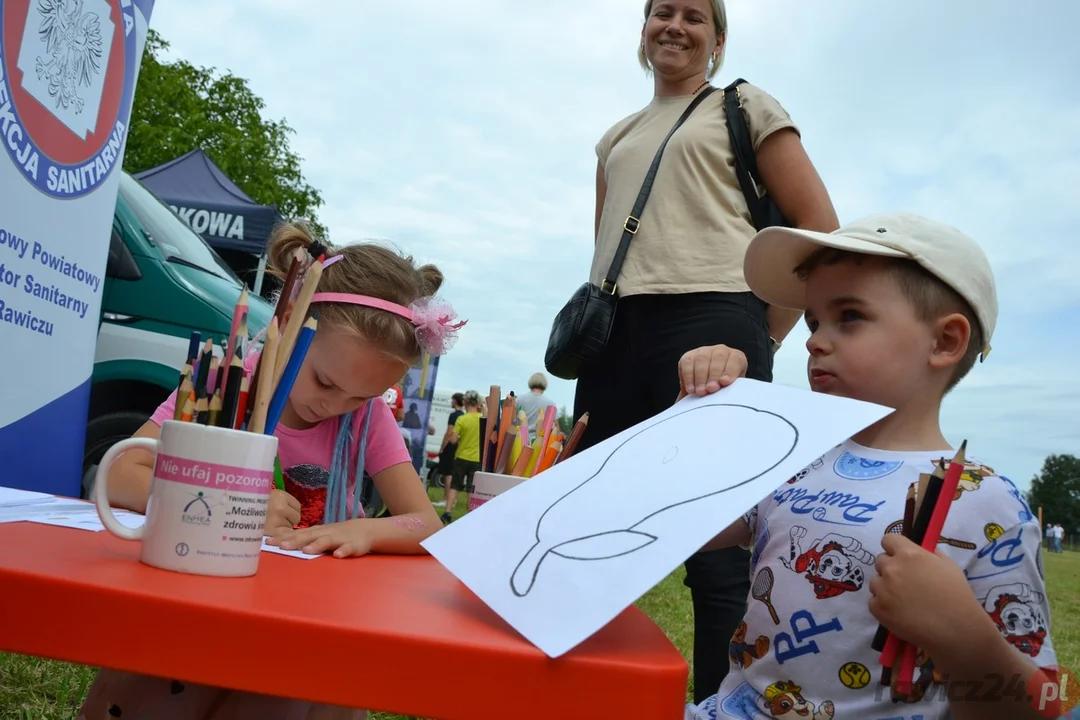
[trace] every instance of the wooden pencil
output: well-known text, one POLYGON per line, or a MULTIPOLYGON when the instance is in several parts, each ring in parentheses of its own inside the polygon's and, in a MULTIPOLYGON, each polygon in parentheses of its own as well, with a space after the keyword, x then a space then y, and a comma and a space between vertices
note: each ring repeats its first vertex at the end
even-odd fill
POLYGON ((248 431, 259 434, 263 433, 270 401, 276 385, 273 379, 276 375, 276 361, 280 340, 277 318, 273 318, 267 330, 267 337, 259 363, 262 370, 263 378, 259 385, 253 406, 251 420, 248 426, 248 431))
POLYGON ((177 391, 173 420, 181 420, 183 413, 185 400, 194 387, 191 377, 191 366, 184 366, 188 369, 182 376, 180 385, 177 391))
POLYGON ((217 387, 209 403, 208 424, 215 427, 219 425, 219 419, 222 409, 222 397, 221 393, 222 387, 217 387))
POLYGON ((300 268, 301 261, 298 253, 293 259, 284 281, 282 289, 275 307, 274 317, 278 319, 279 325, 284 322, 284 316, 289 304, 300 268))
POLYGON ((511 475, 519 477, 523 476, 528 467, 533 454, 533 449, 532 445, 524 444, 518 458, 511 472, 511 475))
POLYGON ((246 374, 240 382, 240 398, 236 404, 236 420, 233 426, 238 430, 242 428, 247 420, 248 398, 251 397, 249 378, 246 374))
POLYGON ((213 342, 212 338, 208 338, 205 343, 203 350, 199 358, 197 375, 195 383, 195 391, 197 396, 205 395, 210 369, 210 362, 213 355, 213 342))
POLYGON ((198 424, 207 425, 209 421, 209 399, 205 394, 197 400, 195 408, 195 420, 198 424))
POLYGON ((220 426, 230 428, 234 426, 236 417, 243 378, 243 352, 240 347, 236 347, 227 373, 224 392, 222 396, 222 411, 219 423, 220 426))
POLYGON ((311 299, 314 295, 323 270, 322 257, 315 261, 307 271, 296 303, 292 306, 288 323, 281 335, 274 365, 275 370, 273 386, 277 385, 285 368, 301 329, 306 321, 311 299))
POLYGON ((572 456, 581 440, 587 427, 589 413, 585 411, 575 424, 564 446, 563 450, 553 464, 557 464, 572 456))

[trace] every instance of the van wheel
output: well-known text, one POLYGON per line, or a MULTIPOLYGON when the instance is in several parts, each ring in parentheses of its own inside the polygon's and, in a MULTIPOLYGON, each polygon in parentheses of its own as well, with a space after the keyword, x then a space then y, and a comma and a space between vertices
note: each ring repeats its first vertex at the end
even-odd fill
POLYGON ((82 468, 83 472, 83 498, 91 498, 96 468, 109 448, 121 440, 131 437, 150 417, 145 413, 134 411, 121 411, 100 416, 89 421, 87 428, 82 468))

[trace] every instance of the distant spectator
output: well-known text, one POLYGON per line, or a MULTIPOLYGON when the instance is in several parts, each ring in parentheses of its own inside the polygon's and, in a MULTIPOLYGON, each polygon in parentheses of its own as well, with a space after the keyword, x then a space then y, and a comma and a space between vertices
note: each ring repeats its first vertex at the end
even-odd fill
POLYGON ((473 487, 474 473, 480 469, 480 396, 475 390, 464 392, 463 401, 465 412, 456 419, 450 441, 457 445, 452 468, 452 482, 446 494, 446 508, 442 518, 445 523, 449 523, 458 492, 464 492, 466 496, 466 506, 473 487))
POLYGON ((404 415, 403 427, 411 429, 418 429, 422 427, 422 423, 418 411, 418 405, 416 402, 412 402, 407 413, 404 415))
POLYGON ((451 398, 451 410, 439 453, 439 461, 436 471, 438 477, 437 483, 444 488, 444 500, 440 504, 445 505, 447 496, 450 490, 450 484, 452 476, 454 459, 457 448, 457 444, 452 440, 457 419, 464 414, 464 393, 454 393, 451 398))
POLYGON ((536 424, 541 412, 547 407, 554 404, 544 394, 548 385, 547 377, 542 373, 536 372, 528 379, 528 387, 530 392, 523 395, 517 401, 519 409, 524 410, 527 416, 530 433, 530 441, 535 440, 536 424))

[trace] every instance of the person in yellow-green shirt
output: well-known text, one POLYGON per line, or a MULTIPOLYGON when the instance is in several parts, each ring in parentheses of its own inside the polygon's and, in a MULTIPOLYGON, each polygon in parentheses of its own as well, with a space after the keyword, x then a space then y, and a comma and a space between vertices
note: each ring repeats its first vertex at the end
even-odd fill
POLYGON ((446 509, 441 517, 444 523, 451 522, 451 512, 455 504, 458 492, 466 492, 466 505, 472 492, 474 473, 480 469, 480 407, 481 399, 478 392, 472 390, 465 392, 463 402, 465 411, 455 422, 450 442, 456 443, 457 447, 452 467, 452 474, 450 486, 446 492, 446 509))

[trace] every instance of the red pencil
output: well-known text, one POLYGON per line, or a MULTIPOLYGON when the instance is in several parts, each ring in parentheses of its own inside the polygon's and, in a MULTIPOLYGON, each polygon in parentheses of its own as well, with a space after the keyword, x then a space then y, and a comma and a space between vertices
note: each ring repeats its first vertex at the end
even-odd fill
MULTIPOLYGON (((949 465, 944 481, 921 547, 930 552, 935 552, 943 526, 964 468, 967 441, 965 440, 949 465)), ((897 691, 906 696, 911 692, 917 648, 912 643, 905 643, 898 670, 897 691)))

